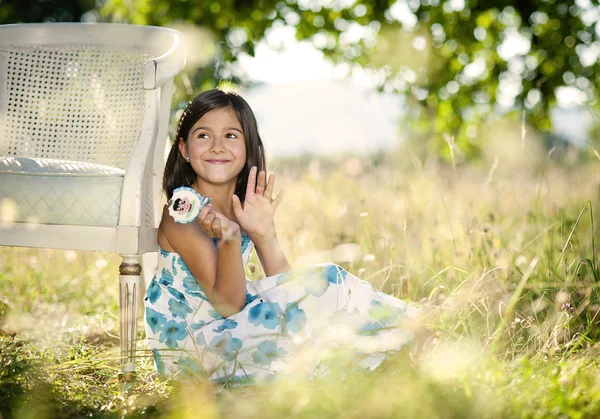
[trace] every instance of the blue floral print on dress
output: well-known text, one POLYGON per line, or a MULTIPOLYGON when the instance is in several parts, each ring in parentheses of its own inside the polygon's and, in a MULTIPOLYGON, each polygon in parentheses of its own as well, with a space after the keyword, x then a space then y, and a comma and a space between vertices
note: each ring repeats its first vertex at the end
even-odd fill
POLYGON ((187 266, 181 258, 178 258, 178 264, 181 272, 184 276, 182 282, 183 280, 183 288, 189 295, 203 299, 207 301, 209 300, 207 298, 200 286, 187 266))
POLYGON ((169 310, 174 318, 179 317, 185 319, 188 313, 192 313, 193 310, 186 301, 180 301, 174 298, 169 298, 168 304, 169 310))
POLYGON ((219 326, 217 328, 213 329, 213 332, 220 333, 227 329, 234 329, 238 324, 235 320, 231 319, 225 319, 223 323, 219 326))
POLYGON ((160 297, 162 293, 161 289, 156 280, 155 276, 150 283, 150 284, 147 290, 147 298, 149 299, 150 303, 154 304, 160 297))
POLYGON ((160 254, 163 258, 165 258, 169 257, 172 252, 167 251, 165 250, 159 245, 158 247, 160 254))
POLYGON ((157 372, 162 375, 164 375, 166 371, 165 365, 161 358, 161 356, 160 352, 156 349, 152 349, 153 356, 156 367, 157 372))
MULTIPOLYGON (((340 322, 360 331, 355 338, 360 341, 365 334, 380 336, 383 342, 388 335, 399 342, 398 349, 414 338, 414 333, 403 328, 403 322, 416 316, 417 310, 398 299, 380 292, 335 264, 322 264, 294 270, 256 281, 246 281, 245 307, 233 317, 224 318, 200 295, 201 289, 178 253, 160 250, 155 278, 149 285, 144 303, 146 307, 146 334, 159 374, 184 377, 188 373, 197 374, 204 370, 198 378, 233 386, 251 384, 255 379, 266 380, 288 369, 297 350, 319 344, 322 333, 328 333, 340 322)), ((371 371, 387 355, 379 353, 363 355, 370 359, 365 371, 371 371)), ((317 356, 314 365, 311 360, 305 366, 310 375, 325 373, 317 356)), ((252 243, 246 235, 242 237, 242 261, 247 263, 252 243)))
POLYGON ((202 299, 208 302, 208 299, 197 282, 193 276, 187 276, 183 278, 183 285, 184 291, 188 294, 194 297, 202 299))
POLYGON ((251 241, 249 236, 245 235, 242 235, 242 245, 241 243, 242 250, 242 254, 245 252, 250 242, 251 241))
POLYGON ((160 313, 149 307, 146 307, 146 321, 150 327, 153 333, 157 333, 162 328, 166 321, 166 316, 160 313))
POLYGON ((185 339, 187 335, 187 331, 185 328, 185 323, 172 320, 168 320, 164 325, 162 329, 159 337, 159 341, 165 343, 167 347, 173 349, 178 348, 178 344, 177 341, 185 339))
POLYGON ((179 367, 180 373, 184 376, 195 378, 205 378, 206 374, 204 370, 198 361, 198 360, 191 358, 182 358, 177 362, 179 367))
POLYGON ((208 312, 209 316, 210 316, 215 319, 223 319, 223 315, 222 317, 217 311, 213 309, 209 309, 208 312))
POLYGON ((246 299, 245 304, 247 305, 249 304, 258 298, 258 296, 257 295, 253 295, 247 292, 246 295, 246 299))
POLYGON ((289 331, 295 333, 299 332, 306 323, 307 320, 305 311, 299 308, 298 302, 287 303, 283 317, 282 322, 282 332, 289 331))
POLYGON ((178 276, 178 272, 176 266, 176 261, 174 257, 172 260, 172 271, 173 277, 174 277, 178 276))
POLYGON ((163 267, 160 278, 157 282, 162 285, 167 286, 173 285, 173 281, 174 281, 173 275, 168 269, 164 268, 163 267))
POLYGON ((235 375, 229 375, 211 380, 214 384, 233 385, 239 385, 246 386, 252 384, 256 381, 257 373, 249 373, 251 374, 235 375))
POLYGON ((306 270, 305 277, 302 282, 306 292, 316 297, 320 297, 326 292, 329 287, 331 282, 329 280, 328 275, 329 267, 318 266, 316 267, 311 267, 306 270))
POLYGON ((381 331, 392 327, 392 326, 400 317, 405 315, 405 309, 399 309, 386 304, 376 299, 371 301, 368 315, 371 321, 366 322, 358 331, 360 334, 369 335, 374 335, 381 331))
POLYGON ((277 347, 277 342, 274 340, 267 340, 269 341, 264 341, 257 346, 257 351, 252 354, 253 361, 257 364, 261 365, 270 366, 272 362, 288 354, 287 353, 284 348, 277 347))
POLYGON ((190 325, 191 329, 195 331, 203 327, 206 323, 204 320, 199 320, 199 321, 190 325))
POLYGON ((276 283, 276 285, 280 285, 286 283, 291 282, 302 277, 303 272, 308 268, 300 268, 298 269, 281 273, 277 278, 276 283))
POLYGON ((280 325, 282 312, 281 308, 277 302, 261 302, 249 310, 248 320, 255 325, 261 325, 267 329, 274 330, 280 325))
POLYGON ((326 275, 329 283, 334 284, 341 284, 345 280, 348 273, 342 268, 336 265, 329 265, 326 269, 326 275))
POLYGON ((203 332, 201 332, 196 335, 196 343, 203 346, 206 346, 206 339, 203 332))
POLYGON ((359 334, 368 336, 372 336, 377 334, 383 330, 387 328, 387 326, 378 321, 373 321, 375 322, 368 322, 363 325, 357 332, 359 334))
POLYGON ((384 324, 388 324, 397 320, 400 316, 404 316, 406 311, 405 309, 399 309, 395 307, 385 304, 378 300, 371 301, 371 306, 368 313, 368 316, 381 322, 384 324))
POLYGON ((210 343, 206 348, 208 351, 215 353, 220 356, 223 360, 228 361, 233 361, 236 354, 242 347, 242 342, 240 339, 232 337, 231 331, 230 333, 229 331, 213 338, 210 343))
POLYGON ((192 275, 191 272, 183 260, 184 259, 178 258, 177 257, 177 262, 182 273, 188 275, 192 275))
POLYGON ((166 288, 168 290, 170 294, 178 300, 183 302, 187 302, 187 301, 184 294, 176 289, 170 286, 166 288))
MULTIPOLYGON (((327 290, 330 284, 330 283, 327 277, 326 267, 322 266, 312 266, 310 267, 302 268, 280 274, 276 281, 276 285, 280 285, 288 283, 296 283, 298 287, 303 287, 304 291, 314 296, 319 297, 323 295, 327 290)), ((295 285, 287 285, 293 287, 295 285)))

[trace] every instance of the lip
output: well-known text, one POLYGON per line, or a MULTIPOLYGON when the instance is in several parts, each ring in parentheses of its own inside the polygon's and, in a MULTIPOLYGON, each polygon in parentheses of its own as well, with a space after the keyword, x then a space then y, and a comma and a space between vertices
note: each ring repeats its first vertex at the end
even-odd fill
POLYGON ((208 160, 204 160, 208 163, 215 164, 225 164, 230 162, 230 160, 211 159, 210 159, 208 160))

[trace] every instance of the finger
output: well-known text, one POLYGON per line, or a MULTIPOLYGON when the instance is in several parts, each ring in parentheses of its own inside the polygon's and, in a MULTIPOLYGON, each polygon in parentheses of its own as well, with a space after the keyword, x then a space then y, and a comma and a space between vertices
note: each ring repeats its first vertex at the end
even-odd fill
POLYGON ((208 235, 212 235, 212 231, 211 226, 215 218, 215 214, 212 212, 205 216, 201 223, 202 230, 208 235))
POLYGON ((232 203, 233 209, 235 216, 239 219, 243 214, 243 209, 241 203, 241 202, 238 196, 234 194, 232 197, 232 203))
POLYGON ((206 206, 201 209, 198 218, 201 223, 207 215, 211 212, 211 207, 207 206, 206 206))
POLYGON ((263 196, 265 189, 266 178, 266 174, 265 172, 261 170, 258 175, 258 179, 257 184, 256 191, 255 193, 259 196, 263 196))
POLYGON ((248 196, 254 193, 256 184, 256 176, 257 168, 256 166, 252 166, 249 173, 247 185, 246 196, 248 196))
POLYGON ((275 183, 275 175, 273 174, 272 173, 269 177, 269 178, 264 194, 265 198, 266 196, 269 200, 271 199, 275 183))
POLYGON ((221 220, 217 217, 215 217, 211 225, 211 230, 215 238, 221 238, 222 234, 221 227, 221 220))
POLYGON ((272 204, 273 210, 276 210, 280 204, 282 200, 285 193, 285 190, 281 189, 278 194, 274 200, 272 204))
POLYGON ((233 225, 234 226, 237 224, 229 218, 223 214, 216 211, 212 211, 215 216, 215 218, 220 220, 221 226, 221 233, 223 233, 224 229, 229 227, 233 225))
POLYGON ((202 225, 206 228, 209 229, 213 221, 216 216, 215 215, 211 210, 204 218, 202 221, 202 225))

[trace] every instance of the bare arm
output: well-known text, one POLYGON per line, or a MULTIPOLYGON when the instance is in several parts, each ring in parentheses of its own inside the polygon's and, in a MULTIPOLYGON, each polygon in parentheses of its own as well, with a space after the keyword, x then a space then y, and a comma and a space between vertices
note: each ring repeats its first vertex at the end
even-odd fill
POLYGON ((227 317, 240 311, 245 306, 246 282, 241 252, 241 240, 238 226, 237 233, 233 232, 228 240, 218 239, 218 253, 214 247, 212 240, 203 230, 216 228, 220 232, 221 224, 219 217, 209 217, 210 223, 201 224, 202 220, 207 221, 206 216, 211 212, 209 207, 204 207, 197 222, 186 224, 176 223, 165 206, 159 230, 174 250, 183 260, 207 297, 209 302, 222 317, 227 317))
POLYGON ((291 269, 286 257, 280 244, 275 230, 274 215, 283 197, 283 190, 272 200, 272 196, 275 183, 275 175, 271 174, 267 183, 266 179, 266 172, 262 171, 257 175, 257 169, 254 165, 250 170, 244 204, 243 207, 237 195, 232 196, 233 209, 239 223, 248 233, 256 247, 258 256, 266 276, 271 276, 291 269))
POLYGON ((245 306, 246 298, 246 280, 243 262, 241 255, 241 238, 239 234, 237 239, 227 240, 218 240, 218 253, 216 275, 216 283, 213 289, 213 299, 212 306, 224 317, 228 317, 238 312, 245 306))
POLYGON ((257 254, 266 276, 272 276, 292 269, 279 242, 276 233, 271 238, 259 243, 255 243, 257 254))

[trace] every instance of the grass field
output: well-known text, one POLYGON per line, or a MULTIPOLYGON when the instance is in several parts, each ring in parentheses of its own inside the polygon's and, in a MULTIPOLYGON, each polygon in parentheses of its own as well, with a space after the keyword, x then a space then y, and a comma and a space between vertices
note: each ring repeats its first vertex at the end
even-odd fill
MULTIPOLYGON (((32 418, 77 417, 146 417, 190 418, 199 417, 358 417, 491 418, 600 417, 600 372, 598 365, 599 270, 597 264, 598 222, 592 214, 600 202, 600 173, 597 163, 561 165, 545 158, 534 165, 505 167, 502 161, 474 166, 439 165, 390 153, 361 161, 349 156, 338 161, 312 160, 272 163, 279 175, 278 186, 287 190, 277 218, 279 235, 293 267, 332 260, 381 289, 423 308, 423 321, 440 339, 426 354, 401 353, 388 360, 373 373, 366 375, 347 373, 342 359, 331 377, 316 381, 287 381, 246 388, 228 388, 200 382, 181 385, 155 376, 140 330, 138 379, 127 386, 118 381, 118 256, 98 253, 14 248, 0 248, 0 411, 2 417, 32 418)), ((248 265, 248 275, 255 279, 263 276, 255 255, 248 265)))

